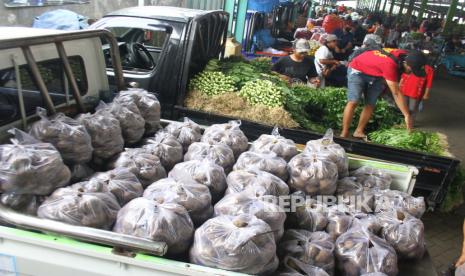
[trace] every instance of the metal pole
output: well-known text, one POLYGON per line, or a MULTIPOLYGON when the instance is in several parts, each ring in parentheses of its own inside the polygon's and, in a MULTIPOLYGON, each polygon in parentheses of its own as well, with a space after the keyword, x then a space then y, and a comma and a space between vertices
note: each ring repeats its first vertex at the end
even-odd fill
POLYGON ((412 20, 412 16, 411 16, 412 14, 415 1, 416 0, 409 0, 409 2, 406 15, 408 15, 410 19, 408 20, 410 21, 412 20))
POLYGON ((422 18, 425 10, 426 9, 428 0, 422 0, 421 3, 419 12, 418 17, 420 19, 422 18))
POLYGON ((17 88, 18 98, 18 102, 19 104, 21 117, 23 130, 27 130, 27 120, 25 108, 23 95, 22 92, 22 86, 20 73, 20 69, 18 64, 17 57, 16 55, 12 55, 11 59, 15 70, 15 75, 17 88))
POLYGON ((389 15, 392 15, 395 4, 395 0, 389 0, 391 1, 390 4, 389 15))
POLYGON ((382 10, 384 14, 384 12, 385 12, 388 0, 385 0, 383 6, 382 10))
POLYGON ((452 20, 456 13, 458 2, 458 0, 452 0, 449 7, 447 14, 446 21, 444 26, 444 30, 443 32, 447 34, 449 33, 452 26, 452 20))
MULTIPOLYGON (((406 0, 401 0, 401 1, 398 13, 399 15, 403 15, 402 14, 405 4, 406 0)), ((401 16, 397 17, 400 18, 400 17, 401 16)))

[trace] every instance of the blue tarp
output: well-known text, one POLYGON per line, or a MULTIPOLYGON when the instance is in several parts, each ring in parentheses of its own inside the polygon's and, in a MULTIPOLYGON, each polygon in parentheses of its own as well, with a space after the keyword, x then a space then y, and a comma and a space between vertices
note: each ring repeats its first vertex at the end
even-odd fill
POLYGON ((33 24, 33 28, 53 29, 60 30, 77 30, 84 29, 88 27, 87 18, 71 11, 62 9, 46 12, 39 16, 35 18, 33 24))

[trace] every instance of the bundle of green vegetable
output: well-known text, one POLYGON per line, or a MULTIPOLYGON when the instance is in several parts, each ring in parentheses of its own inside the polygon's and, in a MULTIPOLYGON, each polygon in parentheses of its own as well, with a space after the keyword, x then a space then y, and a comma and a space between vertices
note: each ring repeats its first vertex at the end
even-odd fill
POLYGON ((422 152, 430 154, 443 155, 447 151, 445 143, 441 139, 438 133, 431 133, 417 130, 410 132, 405 129, 397 128, 392 128, 388 129, 380 130, 370 133, 369 136, 370 140, 376 143, 382 144, 399 148, 422 152))
POLYGON ((194 77, 190 82, 189 86, 190 90, 197 90, 204 94, 211 96, 223 94, 223 93, 235 91, 234 82, 229 76, 225 76, 222 72, 203 71, 194 77))
POLYGON ((271 107, 279 107, 283 106, 284 102, 284 93, 283 89, 275 85, 272 81, 268 80, 259 80, 250 81, 246 83, 242 88, 239 93, 240 96, 245 98, 247 102, 253 105, 259 104, 271 107))

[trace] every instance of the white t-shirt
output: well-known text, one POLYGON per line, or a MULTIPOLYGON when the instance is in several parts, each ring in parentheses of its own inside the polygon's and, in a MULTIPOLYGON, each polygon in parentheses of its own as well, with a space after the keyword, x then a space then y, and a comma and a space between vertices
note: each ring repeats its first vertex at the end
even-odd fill
POLYGON ((324 46, 319 47, 317 51, 315 53, 315 58, 314 60, 316 69, 318 74, 321 75, 322 75, 323 69, 325 65, 322 64, 318 61, 321 59, 334 59, 334 57, 332 53, 327 46, 323 45, 324 46))

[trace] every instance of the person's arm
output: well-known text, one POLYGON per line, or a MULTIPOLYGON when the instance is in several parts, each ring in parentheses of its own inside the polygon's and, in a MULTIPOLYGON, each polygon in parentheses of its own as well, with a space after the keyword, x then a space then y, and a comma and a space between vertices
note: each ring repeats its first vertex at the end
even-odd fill
POLYGON ((396 104, 404 116, 407 129, 410 130, 413 128, 413 124, 412 119, 403 95, 402 94, 399 87, 399 83, 397 82, 386 80, 386 82, 394 98, 396 104))
POLYGON ((427 67, 426 69, 427 73, 426 87, 425 92, 423 96, 423 100, 428 100, 430 96, 430 91, 431 89, 434 76, 434 70, 431 68, 427 67))
POLYGON ((339 65, 340 63, 341 62, 335 59, 320 59, 318 60, 320 64, 327 65, 339 65))
MULTIPOLYGON (((457 261, 455 265, 457 267, 458 267, 463 264, 465 263, 465 239, 464 239, 462 247, 462 251, 461 255, 457 261)), ((465 237, 465 222, 464 220, 463 231, 463 237, 465 237)))

